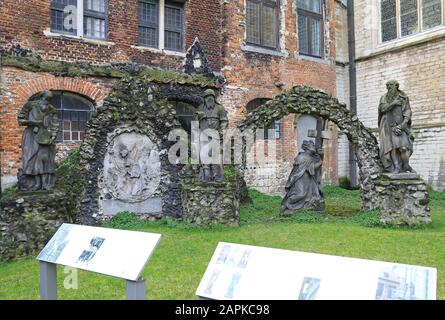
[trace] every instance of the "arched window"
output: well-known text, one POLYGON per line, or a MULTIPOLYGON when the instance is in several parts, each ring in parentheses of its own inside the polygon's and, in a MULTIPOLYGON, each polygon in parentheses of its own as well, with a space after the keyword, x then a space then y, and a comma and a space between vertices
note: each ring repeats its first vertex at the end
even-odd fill
POLYGON ((84 97, 71 92, 53 91, 53 104, 58 111, 58 115, 60 124, 60 128, 59 135, 57 139, 58 142, 67 141, 80 141, 83 139, 87 122, 91 119, 91 116, 94 111, 94 106, 92 102, 84 97))
MULTIPOLYGON (((277 120, 268 127, 265 127, 264 130, 265 140, 279 140, 281 136, 281 121, 277 120), (274 130, 275 136, 270 137, 269 134, 269 130, 274 130)), ((262 98, 258 98, 249 102, 246 106, 247 113, 249 113, 253 111, 262 105, 266 103, 266 102, 271 99, 262 98)))
MULTIPOLYGON (((91 116, 94 111, 94 106, 92 102, 84 97, 74 93, 61 91, 53 91, 52 105, 58 110, 58 115, 60 127, 59 134, 56 141, 59 142, 75 142, 80 141, 83 139, 85 132, 86 124, 91 118, 91 116)), ((39 94, 32 97, 30 100, 37 100, 40 98, 40 94, 39 94)))
POLYGON ((175 105, 176 109, 176 113, 177 117, 183 128, 188 134, 191 134, 191 123, 193 120, 195 112, 195 108, 191 105, 187 103, 178 101, 173 101, 175 102, 171 102, 175 105))

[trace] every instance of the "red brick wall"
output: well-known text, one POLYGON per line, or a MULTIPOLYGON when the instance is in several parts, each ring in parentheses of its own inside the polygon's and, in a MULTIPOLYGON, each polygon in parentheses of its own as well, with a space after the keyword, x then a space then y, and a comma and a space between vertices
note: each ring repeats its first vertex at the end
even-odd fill
MULTIPOLYGON (((281 0, 282 10, 281 17, 285 17, 285 30, 281 30, 280 37, 282 43, 280 51, 285 52, 285 57, 247 51, 241 48, 245 43, 245 0, 236 0, 224 3, 224 35, 224 48, 223 72, 228 81, 228 85, 225 89, 222 98, 222 102, 231 117, 234 126, 245 117, 247 103, 256 98, 272 98, 295 85, 303 84, 323 90, 334 95, 336 94, 335 45, 335 0, 326 0, 326 22, 325 39, 326 55, 324 61, 318 60, 304 59, 298 55, 297 22, 297 16, 295 10, 295 0, 281 0), (278 82, 284 85, 281 87, 277 87, 278 82)), ((292 162, 297 152, 296 140, 297 142, 295 116, 288 116, 282 119, 282 138, 277 141, 277 154, 280 161, 288 164, 292 162)), ((325 143, 325 181, 331 183, 337 183, 337 169, 338 157, 336 145, 336 135, 337 129, 334 125, 334 141, 325 143)))
MULTIPOLYGON (((0 8, 0 46, 6 46, 16 42, 25 48, 37 50, 41 53, 44 59, 53 60, 76 61, 85 61, 93 63, 103 63, 132 61, 177 70, 181 68, 183 57, 133 48, 138 43, 138 0, 108 0, 109 6, 109 29, 107 41, 99 44, 84 40, 45 36, 43 31, 50 30, 50 0, 2 0, 0 8)), ((221 6, 219 0, 187 0, 185 4, 185 35, 184 51, 192 44, 194 39, 198 37, 208 53, 211 66, 218 72, 221 65, 221 6)))
MULTIPOLYGON (((171 55, 149 50, 134 48, 138 41, 138 0, 108 0, 109 7, 108 36, 106 41, 94 41, 61 37, 47 36, 43 33, 50 31, 50 0, 2 0, 0 7, 0 47, 9 47, 13 44, 20 44, 23 48, 35 50, 46 60, 59 60, 71 62, 83 61, 95 64, 104 64, 131 61, 168 69, 181 70, 183 55, 171 55)), ((113 83, 112 80, 91 78, 84 80, 65 78, 58 78, 39 73, 26 72, 15 68, 3 68, 0 80, 1 91, 0 96, 0 149, 2 160, 2 175, 15 175, 20 163, 22 127, 17 125, 17 114, 31 96, 45 89, 64 90, 75 92, 90 98, 99 106, 113 83)), ((218 0, 186 0, 185 7, 184 51, 192 44, 195 38, 199 38, 207 53, 211 67, 216 71, 220 71, 222 60, 221 17, 223 8, 218 0)), ((72 144, 59 144, 59 155, 64 155, 73 148, 72 144)))

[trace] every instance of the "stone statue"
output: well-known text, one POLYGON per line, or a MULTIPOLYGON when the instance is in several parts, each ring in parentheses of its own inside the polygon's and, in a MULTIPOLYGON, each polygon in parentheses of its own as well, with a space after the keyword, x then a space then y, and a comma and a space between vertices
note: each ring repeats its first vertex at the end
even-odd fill
POLYGON ((293 212, 306 210, 323 211, 324 209, 324 197, 321 189, 323 156, 322 152, 316 150, 314 141, 303 141, 302 150, 295 159, 294 166, 286 185, 285 189, 287 194, 283 200, 282 205, 283 214, 289 214, 293 212))
MULTIPOLYGON (((209 89, 204 92, 204 103, 199 106, 196 115, 198 121, 199 119, 201 133, 205 130, 210 129, 215 130, 222 138, 222 133, 228 126, 228 119, 227 114, 223 107, 217 102, 215 90, 209 89)), ((223 182, 224 178, 224 173, 222 161, 222 157, 219 157, 221 163, 215 164, 206 164, 201 161, 200 170, 200 180, 206 182, 223 182)), ((210 150, 208 156, 213 158, 212 150, 210 150)), ((209 137, 210 141, 213 137, 209 137)), ((218 152, 220 152, 220 148, 218 148, 218 152)))
POLYGON ((411 132, 411 110, 409 100, 405 93, 400 90, 398 81, 388 81, 387 86, 388 92, 381 98, 379 106, 379 114, 378 118, 379 128, 380 150, 380 157, 384 167, 385 172, 390 173, 404 173, 408 172, 415 173, 408 162, 413 152, 413 144, 414 138, 411 132))
POLYGON ((51 103, 52 93, 49 91, 44 91, 39 100, 27 102, 18 116, 18 123, 23 126, 27 126, 23 134, 22 147, 22 168, 19 172, 18 176, 19 182, 19 189, 25 191, 31 191, 43 189, 48 190, 53 189, 55 182, 55 163, 56 147, 55 143, 59 130, 59 123, 56 109, 51 103))

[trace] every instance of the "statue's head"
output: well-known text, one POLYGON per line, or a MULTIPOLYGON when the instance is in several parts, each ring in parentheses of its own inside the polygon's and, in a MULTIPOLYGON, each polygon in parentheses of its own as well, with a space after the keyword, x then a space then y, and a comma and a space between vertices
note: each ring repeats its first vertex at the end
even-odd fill
POLYGON ((121 157, 125 159, 128 156, 129 152, 128 148, 124 145, 122 143, 119 147, 119 153, 121 157))
POLYGON ((316 151, 315 143, 313 141, 309 140, 304 140, 302 146, 303 151, 309 151, 315 153, 316 151))
POLYGON ((389 92, 390 91, 395 91, 399 90, 400 85, 399 84, 397 81, 393 80, 386 82, 386 86, 389 92))
POLYGON ((47 90, 43 92, 41 98, 42 99, 50 102, 53 97, 53 93, 51 91, 47 90))
POLYGON ((206 106, 214 106, 216 103, 216 92, 212 89, 206 89, 204 93, 204 99, 206 106))
POLYGON ((52 101, 53 95, 51 91, 47 90, 42 93, 40 100, 43 103, 39 104, 41 105, 41 110, 44 111, 48 108, 48 103, 50 104, 52 101))

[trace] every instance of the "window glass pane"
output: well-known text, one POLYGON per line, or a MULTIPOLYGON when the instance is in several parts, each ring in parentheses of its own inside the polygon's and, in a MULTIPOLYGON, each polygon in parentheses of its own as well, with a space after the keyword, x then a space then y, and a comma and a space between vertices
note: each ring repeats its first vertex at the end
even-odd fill
POLYGON ((276 48, 277 46, 277 29, 276 31, 277 23, 276 19, 277 15, 276 8, 273 8, 265 6, 263 8, 263 45, 270 47, 276 48))
POLYGON ((74 121, 73 123, 72 121, 71 127, 72 125, 71 130, 73 131, 77 131, 81 130, 78 128, 80 128, 79 121, 74 121))
POLYGON ((52 92, 52 98, 51 102, 54 107, 59 110, 61 109, 61 92, 52 92))
POLYGON ((417 4, 417 0, 400 0, 401 27, 401 35, 406 36, 418 32, 418 19, 417 4))
POLYGON ((84 7, 86 10, 90 10, 98 12, 105 13, 105 0, 84 0, 84 7))
POLYGON ((181 9, 179 8, 167 6, 165 8, 165 25, 167 28, 182 29, 182 16, 181 9))
POLYGON ((90 120, 92 112, 94 109, 93 105, 90 101, 79 95, 67 92, 57 92, 53 92, 53 102, 58 110, 58 114, 60 126, 60 131, 57 140, 58 142, 65 141, 80 141, 84 134, 87 122, 90 120))
POLYGON ((73 5, 77 7, 77 0, 52 0, 52 4, 55 5, 67 6, 68 5, 73 5))
POLYGON ((164 38, 165 45, 165 49, 178 51, 182 50, 182 40, 181 33, 177 32, 167 31, 165 31, 164 38))
POLYGON ((67 131, 71 130, 71 122, 68 120, 64 120, 63 123, 63 130, 67 131))
POLYGON ((72 128, 70 129, 75 130, 77 130, 73 128, 73 125, 75 121, 76 123, 79 119, 78 114, 79 113, 74 111, 72 112, 68 112, 70 116, 70 120, 72 121, 72 128))
POLYGON ((62 104, 64 110, 84 110, 90 112, 92 111, 93 107, 92 103, 88 100, 81 96, 72 93, 64 92, 63 95, 63 100, 62 104))
POLYGON ((424 30, 429 29, 442 24, 441 17, 442 13, 442 9, 441 0, 423 0, 422 4, 423 28, 424 30))
POLYGON ((298 36, 299 42, 298 40, 299 48, 299 52, 302 53, 307 54, 309 53, 308 40, 308 38, 307 17, 302 15, 298 15, 298 36))
POLYGON ((183 26, 183 15, 182 8, 176 6, 172 6, 166 5, 164 12, 164 18, 165 28, 164 39, 165 49, 177 51, 181 51, 183 46, 182 44, 183 36, 182 38, 183 26))
POLYGON ((279 119, 277 122, 276 120, 274 124, 275 126, 275 139, 280 139, 281 135, 281 122, 279 119))
POLYGON ((153 24, 157 25, 158 23, 158 9, 156 3, 152 2, 148 3, 149 2, 140 1, 139 4, 139 16, 140 22, 150 23, 153 24))
POLYGON ((51 20, 51 31, 57 32, 61 32, 71 34, 77 34, 77 29, 74 24, 75 20, 75 11, 67 11, 65 14, 64 10, 66 6, 72 6, 77 7, 77 0, 58 0, 56 1, 52 1, 51 20))
POLYGON ((396 0, 381 0, 381 18, 382 40, 383 42, 395 39, 397 38, 397 33, 396 10, 396 0))
POLYGON ((178 102, 176 106, 176 115, 184 130, 190 134, 191 132, 191 122, 193 121, 195 112, 194 107, 186 103, 180 102, 178 102))
POLYGON ((297 3, 298 8, 318 13, 321 13, 321 0, 298 0, 297 3))
POLYGON ((321 21, 317 19, 311 19, 311 35, 312 41, 311 45, 312 49, 312 54, 316 56, 321 56, 321 21))
POLYGON ((84 24, 85 34, 87 37, 104 39, 105 37, 105 20, 91 17, 85 17, 84 20, 84 24))
POLYGON ((257 44, 261 44, 260 33, 260 4, 251 2, 252 1, 247 1, 246 18, 247 38, 247 42, 257 44))
POLYGON ((72 140, 75 141, 79 141, 79 133, 77 132, 72 132, 72 140))
POLYGON ((158 40, 157 29, 155 28, 139 27, 139 43, 146 46, 153 47, 157 47, 158 45, 158 40))

